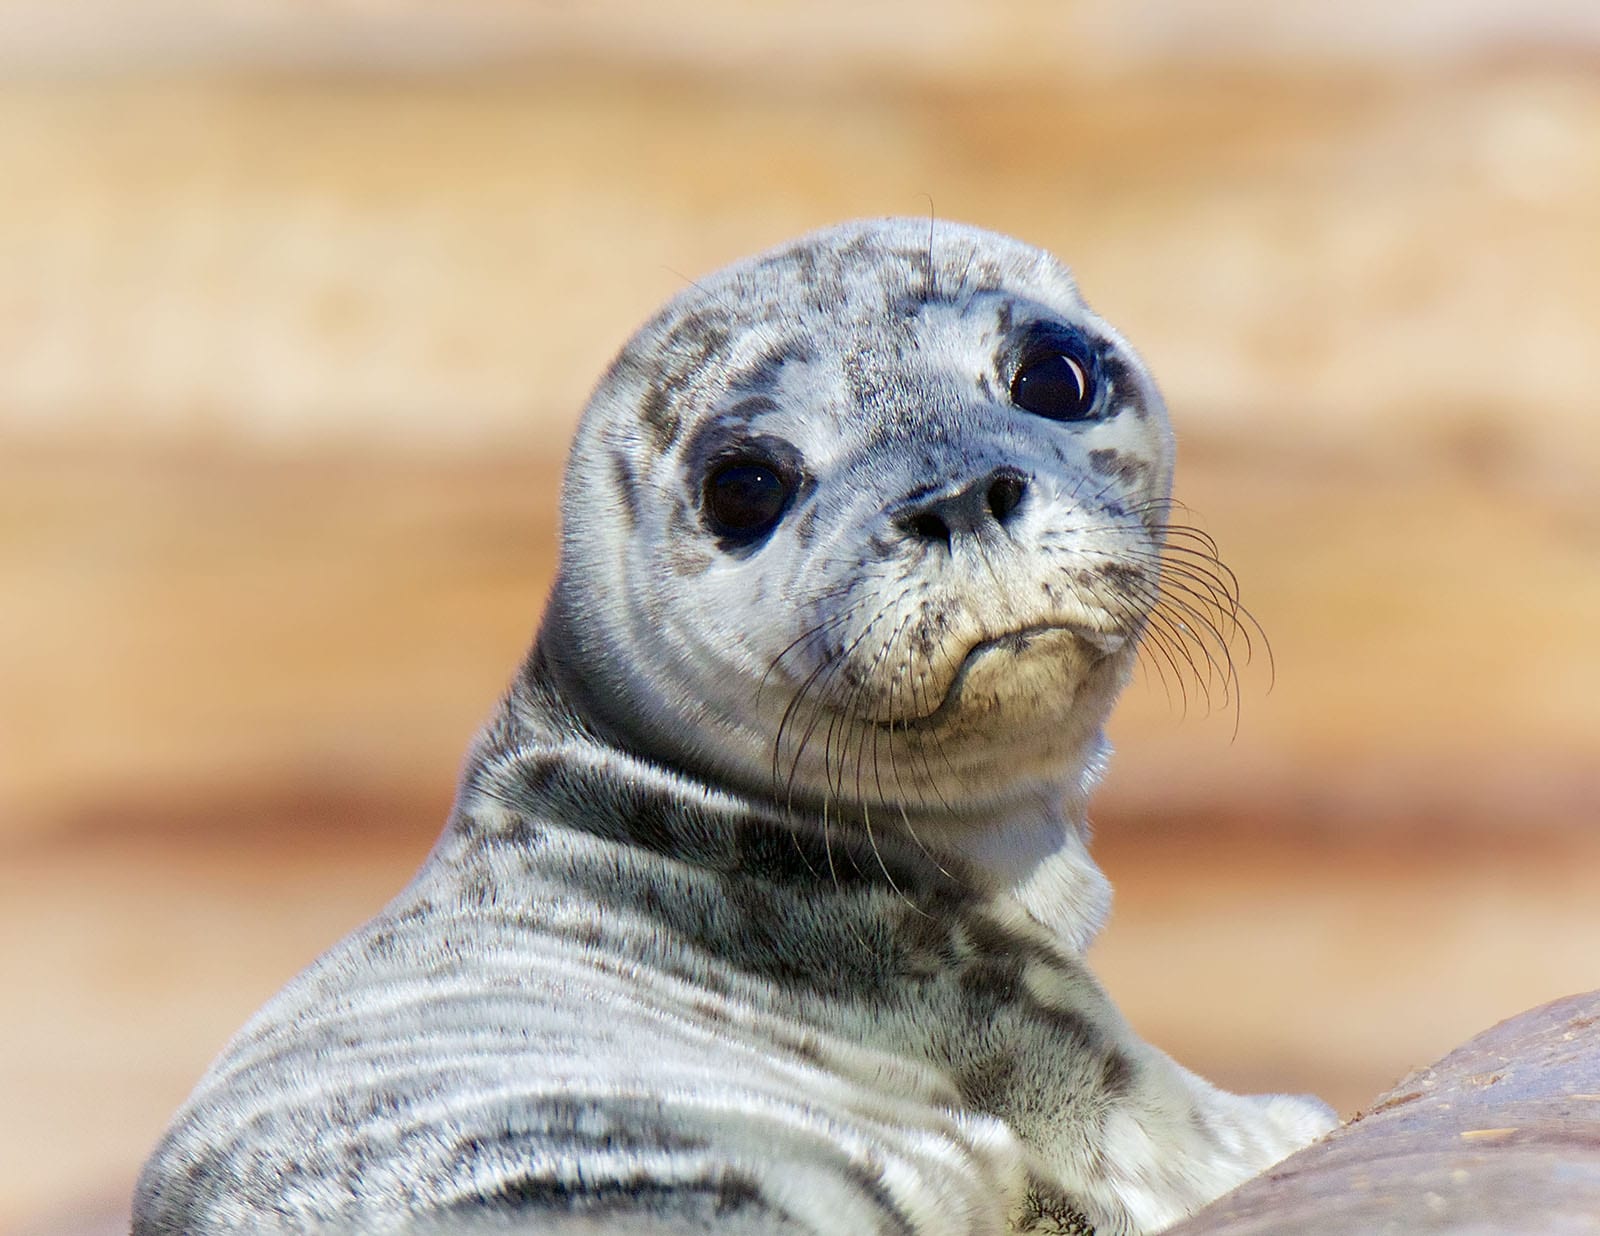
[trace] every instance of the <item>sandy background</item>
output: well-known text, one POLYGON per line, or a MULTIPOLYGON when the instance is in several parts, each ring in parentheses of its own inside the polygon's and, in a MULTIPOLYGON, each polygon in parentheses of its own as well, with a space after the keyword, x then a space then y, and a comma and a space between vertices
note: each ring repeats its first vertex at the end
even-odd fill
POLYGON ((1139 1028, 1191 1064, 1234 1086, 1318 1090, 1347 1111, 1481 1027, 1543 999, 1600 985, 1600 396, 1600 14, 1591 3, 1057 3, 513 5, 23 4, 0 0, 0 958, 0 1231, 114 1225, 141 1156, 223 1039, 298 967, 381 904, 422 857, 446 810, 460 753, 532 634, 552 567, 558 463, 588 387, 635 324, 690 277, 802 230, 853 215, 908 213, 975 221, 1053 248, 1154 365, 1180 428, 1180 495, 1220 543, 1275 654, 1246 670, 1241 709, 1173 706, 1157 682, 1135 686, 1115 722, 1119 756, 1094 813, 1118 908, 1094 964, 1139 1028))

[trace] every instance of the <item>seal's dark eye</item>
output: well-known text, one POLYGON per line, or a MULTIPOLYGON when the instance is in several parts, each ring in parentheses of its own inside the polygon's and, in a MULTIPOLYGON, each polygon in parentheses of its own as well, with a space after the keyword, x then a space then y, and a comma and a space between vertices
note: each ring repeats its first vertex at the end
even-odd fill
POLYGON ((740 541, 755 540, 771 530, 777 523, 788 503, 791 487, 776 467, 761 460, 740 459, 719 464, 708 476, 705 488, 706 509, 715 532, 740 541))
POLYGON ((1088 363, 1057 346, 1033 348, 1024 356, 1011 385, 1011 396, 1014 403, 1024 410, 1053 420, 1067 421, 1088 419, 1094 410, 1096 393, 1088 363))

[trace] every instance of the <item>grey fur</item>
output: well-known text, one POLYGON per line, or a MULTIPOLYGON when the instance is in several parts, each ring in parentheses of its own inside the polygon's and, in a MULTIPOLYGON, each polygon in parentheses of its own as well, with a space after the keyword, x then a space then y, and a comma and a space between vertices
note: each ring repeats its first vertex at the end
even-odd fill
POLYGON ((671 303, 622 350, 590 403, 567 472, 561 571, 537 645, 471 754, 451 821, 419 876, 383 912, 298 977, 243 1029, 201 1082, 144 1169, 134 1232, 745 1232, 844 1233, 1153 1232, 1326 1129, 1329 1113, 1313 1101, 1221 1093, 1135 1038, 1081 960, 1105 912, 1107 888, 1087 854, 1083 804, 1105 757, 1101 727, 1156 605, 1173 452, 1159 395, 1132 351, 1082 304, 1065 269, 1019 241, 919 219, 851 224, 814 235, 705 279, 671 303), (1072 327, 1099 348, 1100 403, 1093 419, 1063 423, 1028 414, 1008 401, 1019 333, 1042 321, 1072 327), (701 506, 705 473, 730 451, 758 449, 794 471, 794 496, 777 529, 753 546, 715 535, 701 506), (943 543, 907 532, 927 510, 964 512, 996 468, 1023 479, 1010 521, 950 525, 943 543))

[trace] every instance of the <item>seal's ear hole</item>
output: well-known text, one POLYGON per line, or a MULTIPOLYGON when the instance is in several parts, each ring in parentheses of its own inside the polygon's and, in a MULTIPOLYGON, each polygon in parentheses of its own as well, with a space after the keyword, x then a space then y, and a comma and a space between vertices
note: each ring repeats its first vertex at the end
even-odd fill
POLYGON ((708 521, 715 533, 740 543, 748 543, 765 535, 777 525, 792 495, 792 486, 777 465, 758 458, 735 458, 716 465, 706 477, 704 505, 708 521))
POLYGON ((1040 338, 1024 351, 1009 389, 1013 403, 1025 411, 1057 421, 1086 420, 1095 414, 1097 392, 1092 357, 1073 339, 1065 335, 1040 338))

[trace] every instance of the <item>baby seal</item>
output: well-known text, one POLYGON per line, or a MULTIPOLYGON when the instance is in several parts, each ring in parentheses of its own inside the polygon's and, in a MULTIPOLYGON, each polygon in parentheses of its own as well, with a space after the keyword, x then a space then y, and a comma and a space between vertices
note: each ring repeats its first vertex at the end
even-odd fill
POLYGON ((560 570, 535 647, 471 754, 447 828, 422 870, 384 911, 300 975, 238 1034, 175 1118, 137 1187, 134 1232, 640 1232, 988 1234, 1015 1231, 1129 1236, 1157 1231, 1329 1129, 1331 1114, 1312 1099, 1222 1093, 1134 1036, 1081 956, 1106 914, 1108 887, 1086 852, 1085 800, 1104 763, 1103 723, 1166 599, 1199 606, 1204 578, 1163 558, 1174 449, 1163 405, 1147 370, 1052 258, 1020 242, 967 227, 897 220, 845 224, 714 274, 674 299, 622 350, 587 407, 565 475, 560 570))

